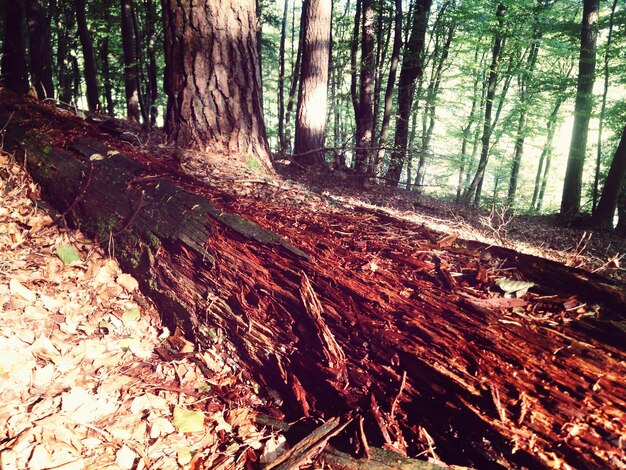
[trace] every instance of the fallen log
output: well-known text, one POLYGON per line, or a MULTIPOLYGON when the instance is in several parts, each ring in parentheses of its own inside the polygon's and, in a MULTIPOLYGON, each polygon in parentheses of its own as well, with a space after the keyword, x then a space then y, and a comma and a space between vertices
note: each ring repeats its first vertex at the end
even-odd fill
MULTIPOLYGON (((493 287, 495 278, 505 275, 524 277, 511 260, 503 272, 498 256, 485 263, 474 246, 460 241, 447 248, 437 245, 440 234, 365 211, 316 211, 238 196, 183 175, 175 163, 159 160, 112 139, 80 121, 1 91, 0 122, 5 123, 4 146, 24 158, 29 171, 64 220, 101 242, 140 283, 142 290, 157 303, 166 324, 194 339, 201 349, 212 341, 212 329, 221 328, 246 370, 268 389, 276 390, 283 398, 285 411, 290 417, 356 415, 364 417, 363 433, 369 442, 413 455, 434 451, 445 462, 480 467, 541 466, 599 468, 626 464, 621 438, 626 433, 623 331, 588 319, 590 314, 602 317, 604 310, 585 309, 585 292, 563 294, 546 283, 526 299, 529 305, 507 308, 491 307, 467 299, 490 299, 502 294, 493 287)), ((608 307, 616 311, 618 300, 608 307)))

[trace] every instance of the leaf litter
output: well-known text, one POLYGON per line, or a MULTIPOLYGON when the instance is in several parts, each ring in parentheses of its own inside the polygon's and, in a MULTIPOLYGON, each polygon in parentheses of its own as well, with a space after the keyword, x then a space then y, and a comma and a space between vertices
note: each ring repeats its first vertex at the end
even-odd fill
POLYGON ((139 295, 137 280, 121 272, 118 264, 78 232, 59 228, 48 214, 38 207, 38 188, 9 155, 0 154, 0 308, 2 319, 0 332, 0 469, 109 469, 244 468, 259 457, 267 464, 285 452, 284 438, 254 424, 254 408, 264 404, 256 394, 258 387, 244 380, 231 361, 220 358, 219 343, 220 335, 216 335, 216 349, 198 353, 160 324, 157 312, 139 295))

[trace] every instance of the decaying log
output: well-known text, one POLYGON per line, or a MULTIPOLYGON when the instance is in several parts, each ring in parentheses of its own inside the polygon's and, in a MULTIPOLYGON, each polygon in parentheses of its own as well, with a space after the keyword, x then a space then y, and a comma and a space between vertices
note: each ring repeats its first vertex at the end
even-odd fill
MULTIPOLYGON (((404 440, 409 456, 433 450, 446 462, 480 467, 543 466, 591 468, 626 465, 623 444, 626 404, 624 332, 605 319, 619 320, 626 307, 618 295, 603 299, 563 280, 580 274, 565 268, 544 279, 523 299, 528 303, 487 302, 503 296, 492 281, 505 275, 525 279, 524 256, 493 251, 494 259, 484 262, 477 244, 455 240, 448 246, 437 245, 442 235, 369 211, 319 211, 237 196, 179 173, 176 165, 153 158, 102 134, 80 121, 0 91, 0 123, 6 123, 4 145, 25 159, 29 171, 62 216, 107 247, 159 307, 166 324, 195 339, 200 349, 212 341, 211 328, 222 328, 244 366, 267 389, 275 390, 283 397, 285 411, 290 417, 363 415, 363 433, 371 445, 383 445, 386 431, 391 441, 404 440), (372 403, 376 403, 380 414, 374 418, 372 403)), ((608 280, 591 290, 619 292, 608 280)), ((542 263, 533 259, 532 270, 541 270, 542 263)))

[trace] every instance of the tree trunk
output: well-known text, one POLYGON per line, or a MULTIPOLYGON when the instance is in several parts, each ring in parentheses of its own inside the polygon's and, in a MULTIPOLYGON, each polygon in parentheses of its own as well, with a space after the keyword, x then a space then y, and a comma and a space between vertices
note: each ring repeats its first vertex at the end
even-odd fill
POLYGON ((567 218, 571 218, 579 214, 582 188, 582 177, 586 151, 589 126, 593 105, 593 87, 595 79, 596 47, 596 41, 598 30, 599 8, 599 0, 584 0, 579 62, 579 69, 573 128, 562 196, 560 214, 567 218))
POLYGON ((173 164, 115 143, 114 152, 96 129, 42 106, 26 102, 5 91, 0 94, 0 123, 15 113, 6 130, 5 145, 27 163, 29 171, 67 223, 75 225, 106 247, 114 239, 115 256, 162 312, 164 324, 187 335, 201 349, 212 345, 212 333, 218 330, 240 366, 260 383, 262 390, 276 390, 289 419, 323 416, 330 424, 346 414, 364 417, 359 439, 415 455, 435 450, 442 460, 482 468, 545 468, 555 463, 576 468, 608 468, 620 463, 623 425, 618 419, 626 406, 625 388, 619 372, 625 359, 623 333, 615 322, 623 321, 626 297, 623 287, 593 274, 509 250, 466 241, 450 247, 440 234, 374 210, 357 208, 328 210, 321 206, 298 206, 234 194, 178 173, 173 164), (508 277, 535 281, 538 290, 522 298, 509 299, 491 289, 506 264, 508 277), (569 316, 571 304, 594 303, 601 320, 569 316), (584 422, 568 440, 563 435, 582 418, 584 422), (379 270, 361 268, 375 257, 379 270), (479 259, 486 250, 493 258, 490 262, 479 259), (354 245, 357 240, 367 240, 367 248, 354 245), (514 308, 534 315, 515 315, 514 308), (91 159, 96 152, 106 158, 91 159), (460 278, 449 274, 464 271, 460 278))
POLYGON ((394 37, 390 62, 390 67, 385 92, 382 123, 378 140, 378 149, 376 153, 373 169, 370 173, 376 177, 381 176, 383 166, 385 151, 384 147, 386 146, 389 130, 393 105, 393 93, 395 86, 398 64, 399 66, 400 53, 402 46, 402 0, 395 0, 394 37))
POLYGON ((456 27, 456 20, 453 19, 444 24, 444 16, 451 2, 446 2, 442 4, 435 27, 436 31, 435 45, 432 56, 432 69, 430 78, 426 92, 426 96, 423 115, 423 127, 421 147, 418 151, 420 157, 416 171, 416 185, 422 185, 424 178, 424 170, 427 156, 431 153, 430 144, 434 130, 436 114, 436 104, 441 82, 444 66, 449 54, 449 51, 456 27), (442 46, 440 43, 442 34, 444 37, 442 46))
POLYGON ((595 214, 595 218, 598 226, 603 229, 612 229, 618 199, 626 178, 626 126, 625 126, 619 143, 614 155, 612 163, 607 176, 599 203, 595 214))
POLYGON ((285 116, 284 95, 285 60, 285 48, 287 28, 287 21, 289 10, 289 0, 284 0, 284 8, 281 26, 281 31, 279 51, 279 66, 278 89, 278 137, 279 153, 283 153, 286 147, 285 143, 284 120, 285 116))
POLYGON ((87 99, 88 107, 90 111, 96 111, 100 108, 98 86, 94 55, 93 51, 92 40, 88 28, 86 16, 86 9, 85 0, 74 0, 74 9, 76 17, 79 38, 82 46, 87 99))
POLYGON ((71 56, 70 51, 75 48, 76 41, 74 35, 75 18, 73 10, 73 6, 69 0, 59 0, 54 10, 57 40, 56 59, 56 68, 58 76, 59 96, 60 101, 67 103, 73 102, 76 96, 73 86, 77 72, 75 65, 75 57, 71 56))
POLYGON ((104 30, 98 36, 97 46, 99 51, 100 66, 102 73, 102 78, 104 89, 104 95, 108 116, 115 117, 115 109, 113 97, 113 85, 111 75, 111 70, 109 58, 109 32, 112 28, 112 24, 110 11, 112 0, 104 0, 102 4, 103 14, 102 19, 104 30))
POLYGON ((124 85, 125 91, 127 119, 132 122, 139 122, 140 117, 138 80, 139 74, 139 67, 135 45, 135 36, 133 32, 133 0, 121 0, 121 23, 123 54, 124 68, 124 85))
MULTIPOLYGON (((285 148, 283 149, 283 153, 290 151, 292 146, 291 121, 291 117, 296 100, 296 93, 298 89, 301 65, 302 55, 305 16, 301 13, 300 24, 300 29, 298 41, 298 45, 296 55, 295 62, 292 61, 292 72, 291 81, 285 115, 285 148)), ((292 11, 292 60, 293 58, 293 48, 295 24, 295 2, 292 11)))
POLYGON ((610 71, 609 66, 613 33, 615 12, 618 0, 614 0, 611 9, 608 34, 604 58, 604 81, 601 108, 599 114, 596 161, 593 190, 592 203, 592 212, 595 216, 599 194, 599 182, 602 156, 603 140, 603 128, 609 84, 609 75, 610 71))
POLYGON ((616 233, 622 236, 626 236, 626 181, 625 181, 618 199, 617 210, 618 218, 618 222, 616 228, 616 233))
POLYGON ((370 161, 372 150, 374 126, 373 113, 374 79, 374 50, 375 38, 374 15, 374 0, 362 0, 362 22, 361 45, 361 63, 359 97, 359 105, 355 116, 356 126, 356 148, 355 169, 357 173, 362 175, 367 173, 370 161))
POLYGON ((294 157, 302 164, 311 164, 324 161, 324 156, 322 151, 324 147, 327 101, 328 71, 332 4, 331 0, 305 0, 303 7, 304 23, 305 27, 303 39, 303 46, 296 118, 295 141, 294 157))
POLYGON ((505 4, 499 1, 496 11, 496 17, 498 24, 497 29, 494 35, 494 40, 492 50, 492 61, 489 70, 483 122, 483 131, 481 139, 481 153, 476 173, 464 197, 464 204, 469 205, 476 194, 480 194, 480 190, 484 176, 488 161, 490 140, 493 129, 491 118, 497 83, 498 71, 498 66, 503 50, 505 40, 504 35, 504 17, 506 9, 505 4))
POLYGON ((536 176, 531 207, 531 211, 539 212, 541 208, 546 186, 551 163, 552 151, 552 144, 555 131, 558 120, 558 115, 561 105, 565 98, 560 93, 556 100, 549 118, 546 125, 547 133, 545 142, 541 154, 536 176))
POLYGON ((206 0, 191 3, 168 0, 163 3, 165 34, 166 68, 165 88, 168 98, 165 130, 169 140, 184 148, 215 152, 245 162, 251 158, 267 170, 271 169, 267 139, 261 106, 259 59, 257 55, 256 32, 257 23, 254 0, 239 1, 229 0, 221 2, 206 0))
POLYGON ((28 21, 29 45, 29 53, 31 77, 32 86, 35 88, 38 98, 43 99, 54 96, 51 37, 49 21, 45 13, 45 8, 43 4, 43 0, 26 0, 26 14, 28 21))
POLYGON ((23 0, 4 0, 4 29, 1 70, 0 83, 10 90, 20 94, 26 94, 29 89, 27 64, 26 63, 26 52, 23 33, 24 29, 24 5, 23 0))
POLYGON ((157 100, 158 96, 157 61, 156 54, 158 37, 156 30, 156 10, 153 0, 145 0, 147 29, 147 44, 148 66, 148 92, 147 103, 149 107, 149 119, 150 127, 155 127, 158 114, 157 100))
POLYGON ((432 0, 416 0, 414 9, 412 26, 409 40, 405 47, 398 87, 398 110, 394 143, 394 147, 386 176, 386 184, 393 186, 397 186, 399 182, 406 155, 408 139, 409 123, 416 81, 423 74, 422 61, 422 54, 429 13, 432 0))

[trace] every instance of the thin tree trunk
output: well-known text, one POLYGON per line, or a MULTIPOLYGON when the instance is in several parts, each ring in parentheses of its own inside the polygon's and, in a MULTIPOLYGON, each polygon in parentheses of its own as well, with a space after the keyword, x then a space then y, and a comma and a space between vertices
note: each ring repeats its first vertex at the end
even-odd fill
MULTIPOLYGON (((285 152, 291 149, 291 129, 290 124, 294 106, 296 102, 296 92, 298 88, 300 77, 300 73, 302 57, 303 39, 306 18, 304 14, 301 14, 298 47, 295 62, 292 69, 292 75, 289 93, 285 115, 285 152)), ((295 27, 294 18, 295 20, 295 3, 292 12, 292 53, 293 51, 293 38, 295 27)))
POLYGON ((285 49, 287 26, 287 21, 289 10, 289 0, 284 0, 284 8, 281 29, 281 33, 279 51, 279 67, 278 90, 278 135, 279 153, 282 153, 285 149, 284 118, 285 111, 284 108, 284 88, 285 66, 285 49))
POLYGON ((605 229, 612 229, 615 212, 619 195, 623 187, 626 176, 626 126, 625 126, 619 143, 614 155, 613 160, 606 179, 603 190, 595 215, 596 222, 599 227, 605 229))
POLYGON ((49 21, 45 13, 45 8, 42 0, 26 0, 26 11, 28 22, 29 44, 29 51, 31 78, 32 85, 35 89, 39 99, 43 99, 54 96, 52 61, 52 55, 50 25, 49 21))
POLYGON ((4 5, 4 32, 2 53, 1 76, 2 85, 10 90, 19 94, 26 94, 29 89, 27 64, 26 63, 26 53, 23 35, 24 23, 24 5, 23 0, 5 0, 4 5))
POLYGON ((470 204, 475 195, 480 198, 480 190, 484 176, 488 160, 490 139, 493 128, 492 127, 491 117, 496 88, 498 73, 498 66, 504 45, 505 40, 503 27, 506 8, 502 2, 499 1, 496 12, 496 17, 498 22, 498 26, 494 36, 494 41, 492 51, 492 61, 490 66, 487 87, 483 127, 483 131, 481 139, 482 145, 480 159, 476 173, 464 197, 465 204, 470 204))
POLYGON ((384 101, 383 116, 380 133, 378 139, 378 149, 374 162, 373 169, 370 173, 374 176, 378 176, 382 175, 382 168, 384 159, 386 142, 388 137, 393 105, 393 95, 402 44, 402 0, 395 0, 394 31, 394 39, 390 64, 390 68, 385 93, 384 101))
MULTIPOLYGON (((416 184, 423 184, 426 157, 430 154, 430 144, 434 130, 436 113, 436 103, 441 83, 444 65, 449 55, 449 50, 456 28, 456 24, 454 21, 449 24, 443 45, 439 46, 440 37, 438 33, 436 39, 436 44, 433 54, 433 60, 431 76, 426 93, 426 101, 423 116, 423 124, 422 145, 418 152, 420 157, 416 174, 416 184)), ((440 12, 441 19, 445 13, 450 2, 448 1, 442 5, 440 12)))
POLYGON ((359 97, 359 104, 356 116, 356 149, 355 169, 358 174, 365 174, 369 167, 374 128, 373 113, 374 78, 374 51, 375 37, 373 0, 362 0, 362 22, 361 45, 361 63, 359 97))
POLYGON ((580 51, 578 80, 573 127, 561 203, 561 215, 570 219, 579 213, 582 188, 582 180, 587 144, 589 125, 593 104, 593 88, 595 77, 596 49, 596 41, 598 30, 599 0, 584 0, 580 51))
POLYGON ((157 101, 158 95, 157 63, 156 54, 157 44, 156 21, 156 10, 153 0, 145 0, 147 27, 147 43, 148 65, 148 85, 149 95, 147 99, 147 103, 149 107, 149 121, 151 127, 155 126, 158 113, 157 101))
POLYGON ((72 86, 75 74, 72 57, 70 56, 69 51, 74 49, 75 43, 74 32, 75 20, 73 7, 68 0, 60 0, 53 11, 56 28, 57 43, 56 54, 56 67, 59 91, 59 98, 61 102, 69 103, 73 101, 74 96, 72 86))
POLYGON ((139 108, 138 71, 137 55, 135 48, 135 39, 133 31, 133 0, 121 0, 121 24, 124 66, 124 83, 126 102, 127 119, 134 122, 139 122, 140 116, 139 108))
POLYGON ((115 114, 115 110, 113 96, 113 87, 111 75, 109 56, 109 36, 108 32, 112 28, 110 10, 112 0, 104 0, 102 6, 103 12, 104 34, 99 35, 98 40, 98 47, 101 66, 104 90, 104 96, 107 108, 107 114, 113 117, 115 114))
POLYGON ((329 50, 332 4, 331 0, 305 0, 303 13, 306 18, 304 35, 297 110, 295 140, 295 154, 300 163, 311 164, 325 161, 322 150, 324 146, 327 100, 329 50))
POLYGON ((362 0, 356 0, 353 33, 351 42, 350 57, 351 76, 350 89, 350 94, 355 117, 356 124, 358 129, 359 124, 357 120, 358 118, 359 102, 358 85, 357 62, 358 47, 360 35, 360 32, 362 0))
POLYGON ((606 105, 609 85, 609 66, 614 24, 615 11, 617 4, 617 0, 614 0, 611 9, 608 34, 606 48, 604 58, 604 82, 602 100, 599 116, 596 161, 593 190, 592 211, 595 215, 599 194, 599 183, 602 155, 602 145, 604 117, 606 109, 606 105))
POLYGON ((546 140, 543 147, 537 171, 531 205, 531 210, 538 212, 541 208, 543 196, 547 182, 547 178, 551 161, 552 149, 552 144, 558 118, 560 107, 565 97, 560 93, 556 100, 549 118, 546 125, 547 131, 546 140))
POLYGON ((386 176, 387 185, 398 186, 406 154, 408 139, 409 123, 416 81, 423 75, 422 56, 429 13, 431 5, 431 0, 416 0, 415 9, 410 37, 405 49, 398 87, 398 113, 396 123, 396 131, 394 141, 394 149, 386 176))
POLYGON ((132 14, 131 16, 132 20, 133 34, 134 38, 137 68, 136 85, 138 92, 138 96, 140 115, 143 123, 147 125, 149 121, 149 108, 146 99, 146 90, 148 90, 148 86, 144 71, 145 69, 143 50, 143 41, 146 35, 143 28, 140 28, 139 19, 135 3, 133 0, 131 10, 132 14))
POLYGON ((92 42, 87 23, 86 14, 86 9, 85 0, 74 0, 75 11, 79 36, 83 51, 84 69, 86 88, 87 101, 89 110, 94 112, 100 108, 98 86, 96 69, 94 56, 92 42))

